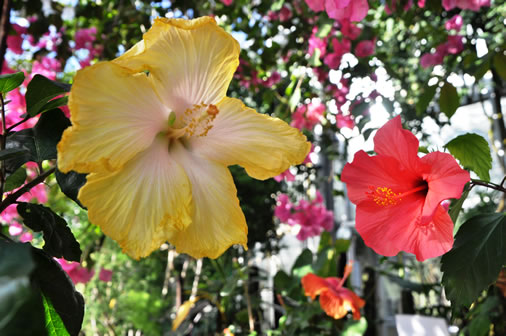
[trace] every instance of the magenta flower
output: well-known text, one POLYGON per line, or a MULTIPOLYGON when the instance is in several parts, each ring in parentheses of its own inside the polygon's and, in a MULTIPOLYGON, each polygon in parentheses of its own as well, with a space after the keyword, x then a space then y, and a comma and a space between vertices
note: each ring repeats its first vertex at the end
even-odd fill
POLYGON ((278 182, 284 181, 288 181, 291 182, 295 180, 295 176, 291 173, 289 169, 286 170, 280 174, 274 177, 274 181, 275 180, 278 182))
POLYGON ((327 41, 326 42, 327 38, 323 39, 317 37, 318 28, 316 25, 312 30, 312 34, 308 41, 309 47, 308 52, 311 57, 314 53, 317 48, 320 52, 320 57, 324 57, 326 53, 327 41))
POLYGON ((355 49, 355 54, 356 56, 361 58, 370 56, 374 54, 375 50, 375 40, 365 40, 358 43, 355 49))
POLYGON ((340 30, 344 37, 348 38, 350 40, 355 40, 361 33, 361 29, 354 24, 350 22, 351 21, 347 19, 343 19, 339 21, 340 23, 340 30))
MULTIPOLYGON (((397 10, 397 6, 398 0, 391 0, 391 6, 388 5, 388 1, 385 5, 385 12, 389 15, 396 11, 397 10)), ((412 6, 413 4, 413 0, 409 0, 404 6, 403 9, 404 11, 408 11, 412 6)))
POLYGON ((369 9, 368 0, 325 0, 325 8, 327 13, 329 17, 337 20, 348 19, 351 21, 360 21, 365 18, 369 9), (342 5, 347 4, 344 6, 342 5))
POLYGON ((345 38, 340 42, 337 38, 333 38, 332 41, 334 52, 326 55, 324 59, 324 63, 332 69, 336 69, 339 68, 343 55, 350 52, 351 46, 351 42, 345 38))
POLYGON ((11 34, 7 35, 7 46, 9 50, 16 54, 22 54, 23 52, 22 46, 23 40, 22 34, 23 35, 27 33, 27 28, 21 26, 17 24, 11 24, 11 26, 16 33, 17 34, 11 34))
POLYGON ((101 268, 99 275, 99 280, 104 282, 108 282, 111 281, 112 275, 113 272, 110 270, 106 270, 108 269, 101 268))
POLYGON ((320 122, 322 118, 326 108, 324 104, 318 103, 309 103, 311 104, 299 106, 293 114, 292 119, 291 126, 295 127, 301 130, 303 129, 312 130, 314 126, 320 122))
POLYGON ((274 214, 280 221, 286 223, 291 217, 294 206, 290 201, 289 196, 286 194, 280 194, 277 199, 277 203, 274 214))
POLYGON ((478 11, 481 7, 485 6, 490 7, 490 0, 443 0, 442 3, 444 9, 448 11, 456 7, 463 9, 469 9, 473 11, 478 11))
POLYGON ((223 4, 227 5, 225 6, 230 6, 233 2, 233 0, 221 0, 223 4))
POLYGON ((463 19, 461 15, 457 14, 445 23, 445 28, 448 30, 454 30, 458 32, 461 28, 463 24, 463 19))
POLYGON ((55 259, 60 265, 62 268, 68 275, 75 284, 80 283, 85 284, 90 281, 94 274, 94 271, 83 267, 77 262, 69 262, 64 259, 60 258, 61 259, 55 259))

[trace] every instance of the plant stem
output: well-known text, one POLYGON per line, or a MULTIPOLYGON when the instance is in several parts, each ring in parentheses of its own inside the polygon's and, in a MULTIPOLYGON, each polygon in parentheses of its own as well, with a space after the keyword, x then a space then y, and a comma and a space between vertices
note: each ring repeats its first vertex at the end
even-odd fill
POLYGON ((29 120, 30 118, 31 117, 26 117, 24 118, 18 122, 7 128, 5 133, 9 133, 11 131, 16 127, 29 120))
POLYGON ((0 213, 2 213, 9 205, 14 203, 20 196, 29 191, 34 187, 39 184, 43 182, 48 176, 55 172, 56 168, 51 168, 31 181, 27 183, 16 191, 5 198, 0 204, 0 213))
POLYGON ((491 182, 479 180, 471 179, 471 188, 475 186, 476 185, 482 186, 496 190, 506 193, 506 187, 504 187, 504 183, 506 180, 506 176, 505 176, 502 181, 501 184, 496 184, 491 182))

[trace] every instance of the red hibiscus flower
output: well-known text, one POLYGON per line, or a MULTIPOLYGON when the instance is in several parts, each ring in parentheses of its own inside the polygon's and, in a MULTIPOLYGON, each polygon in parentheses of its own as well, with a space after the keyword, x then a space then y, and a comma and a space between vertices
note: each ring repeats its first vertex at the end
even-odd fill
POLYGON ((352 163, 345 164, 342 174, 342 181, 346 183, 350 200, 356 205, 356 228, 366 244, 379 254, 387 256, 395 256, 400 250, 415 254, 418 261, 439 256, 448 251, 453 246, 453 223, 441 202, 447 199, 460 197, 464 186, 470 179, 469 173, 461 168, 450 154, 439 152, 432 152, 420 158, 418 154, 419 141, 412 133, 402 128, 400 115, 386 123, 377 133, 374 140, 376 156, 369 156, 363 151, 357 152, 352 163))
POLYGON ((343 318, 349 311, 351 311, 355 320, 361 319, 360 310, 365 304, 365 301, 363 300, 350 290, 342 287, 345 280, 351 271, 351 264, 346 266, 344 275, 342 279, 335 277, 322 278, 314 274, 309 273, 303 277, 301 281, 306 295, 311 297, 314 300, 316 296, 320 295, 320 305, 327 315, 328 315, 335 319, 343 318))

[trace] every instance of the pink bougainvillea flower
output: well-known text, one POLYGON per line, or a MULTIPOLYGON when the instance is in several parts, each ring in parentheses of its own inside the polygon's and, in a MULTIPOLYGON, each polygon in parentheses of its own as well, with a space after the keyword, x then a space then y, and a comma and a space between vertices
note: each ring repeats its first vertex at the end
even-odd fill
POLYGON ((460 31, 461 28, 463 24, 463 19, 461 15, 457 14, 455 15, 445 23, 445 26, 446 30, 456 30, 457 32, 460 31))
MULTIPOLYGON (((397 10, 397 6, 398 0, 391 0, 391 6, 388 5, 388 3, 389 2, 385 3, 385 12, 390 15, 391 14, 397 10)), ((403 8, 403 11, 407 11, 411 8, 413 4, 413 0, 408 0, 405 4, 403 8)))
POLYGON ((15 33, 13 34, 8 34, 7 37, 7 46, 9 50, 16 54, 22 54, 23 52, 22 46, 23 40, 23 35, 27 33, 27 28, 21 26, 17 24, 11 24, 11 28, 13 29, 15 33))
POLYGON ((335 319, 339 319, 345 317, 348 312, 351 312, 354 320, 359 320, 361 316, 360 313, 360 309, 365 305, 365 301, 360 298, 352 291, 343 287, 344 282, 351 272, 351 265, 347 265, 345 268, 345 272, 343 278, 331 277, 323 278, 311 273, 306 274, 301 280, 305 295, 310 297, 314 300, 320 294, 320 305, 327 315, 335 319))
POLYGON ((463 41, 463 37, 459 35, 449 35, 446 44, 445 43, 447 53, 452 54, 458 54, 463 51, 464 47, 463 41))
POLYGON ((469 9, 473 11, 479 11, 481 7, 486 6, 486 7, 490 7, 490 0, 443 0, 442 3, 444 9, 448 11, 456 7, 463 9, 469 9))
POLYGON ((340 23, 340 30, 344 37, 348 38, 350 40, 355 40, 360 35, 362 30, 354 24, 350 22, 351 21, 347 19, 343 19, 339 21, 340 23))
POLYGON ((292 16, 292 11, 288 8, 289 7, 283 6, 279 12, 279 21, 284 22, 289 20, 292 16))
POLYGON ((108 282, 111 281, 112 275, 113 272, 110 270, 106 270, 108 269, 101 268, 99 275, 99 280, 104 282, 108 282))
POLYGON ((324 104, 311 102, 310 104, 306 105, 299 106, 293 114, 292 119, 291 126, 295 127, 301 130, 303 129, 312 130, 315 125, 321 121, 326 108, 324 104))
POLYGON ((368 1, 366 0, 329 0, 325 0, 325 8, 327 13, 329 17, 338 20, 347 19, 351 21, 360 21, 366 17, 369 9, 368 1), (346 3, 348 4, 343 7, 341 6, 346 3))
POLYGON ((81 283, 85 284, 91 280, 94 275, 94 271, 81 266, 80 263, 74 262, 69 262, 61 258, 56 260, 71 279, 74 284, 81 283))
POLYGON ((311 8, 313 11, 318 12, 323 11, 325 8, 325 0, 305 0, 305 1, 309 8, 311 8))
POLYGON ((322 39, 317 36, 318 28, 316 25, 314 28, 313 26, 312 34, 308 41, 309 49, 308 47, 308 52, 310 56, 314 56, 313 55, 316 50, 319 50, 320 54, 320 58, 325 56, 326 52, 327 44, 327 39, 322 39))
POLYGON ((424 8, 425 6, 425 4, 426 0, 418 0, 417 4, 420 8, 424 8))
POLYGON ((275 216, 282 222, 293 226, 295 225, 299 227, 297 238, 302 241, 306 240, 307 238, 320 235, 323 230, 328 231, 332 230, 334 222, 334 217, 333 212, 326 209, 321 195, 319 191, 317 191, 315 199, 311 201, 301 200, 296 204, 292 204, 287 194, 283 194, 279 195, 277 201, 277 205, 275 209, 275 216))
POLYGON ((375 50, 375 40, 363 40, 365 41, 360 41, 355 48, 355 54, 356 56, 361 58, 370 56, 374 54, 375 50))
POLYGON ((227 5, 225 6, 230 6, 233 2, 233 0, 221 0, 223 4, 227 5))
POLYGON ((263 180, 280 174, 292 165, 302 163, 311 147, 302 133, 281 120, 261 114, 245 106, 240 100, 227 97, 226 92, 239 62, 239 43, 209 16, 192 20, 158 18, 141 41, 119 58, 109 62, 100 62, 78 71, 73 83, 69 99, 72 126, 66 129, 58 146, 58 168, 65 173, 71 170, 88 174, 86 183, 77 196, 87 208, 90 221, 99 226, 105 234, 118 242, 124 252, 137 259, 148 255, 167 241, 174 245, 177 251, 198 258, 207 257, 216 258, 233 244, 247 245, 247 225, 236 194, 236 189, 228 166, 238 164, 252 177, 263 180))
POLYGON ((324 63, 332 69, 336 69, 339 68, 343 55, 350 52, 351 46, 351 42, 348 40, 343 38, 341 42, 337 38, 333 38, 332 41, 334 52, 326 55, 324 59, 324 63))
POLYGON ((353 162, 345 165, 341 178, 346 184, 350 200, 356 205, 356 228, 366 244, 380 254, 386 256, 395 256, 400 250, 415 254, 418 261, 439 256, 448 251, 453 246, 453 224, 446 210, 441 206, 441 202, 447 199, 460 197, 464 186, 470 179, 469 173, 461 168, 450 154, 439 152, 432 152, 420 158, 418 154, 419 141, 411 132, 402 128, 400 116, 397 116, 380 128, 374 138, 376 156, 369 156, 363 150, 356 153, 353 162))
POLYGON ((291 182, 295 180, 295 176, 291 173, 289 169, 286 170, 280 174, 274 177, 274 180, 278 181, 276 182, 286 181, 291 182))
POLYGON ((340 113, 336 115, 337 123, 337 127, 340 128, 346 128, 353 129, 355 125, 354 122, 354 121, 351 115, 344 115, 341 113, 340 113))

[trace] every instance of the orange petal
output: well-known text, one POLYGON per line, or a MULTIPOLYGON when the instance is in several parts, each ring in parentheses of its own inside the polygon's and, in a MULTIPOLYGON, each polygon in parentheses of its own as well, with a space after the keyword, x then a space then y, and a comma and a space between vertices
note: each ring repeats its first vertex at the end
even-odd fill
POLYGON ((307 273, 301 280, 302 285, 306 296, 310 296, 313 300, 316 296, 329 289, 328 284, 324 279, 312 273, 307 273))
POLYGON ((355 320, 361 319, 360 308, 365 305, 365 301, 363 300, 350 290, 345 288, 340 288, 336 290, 332 289, 324 292, 320 294, 320 304, 322 308, 327 314, 335 319, 339 319, 344 317, 350 311, 351 311, 355 320))

